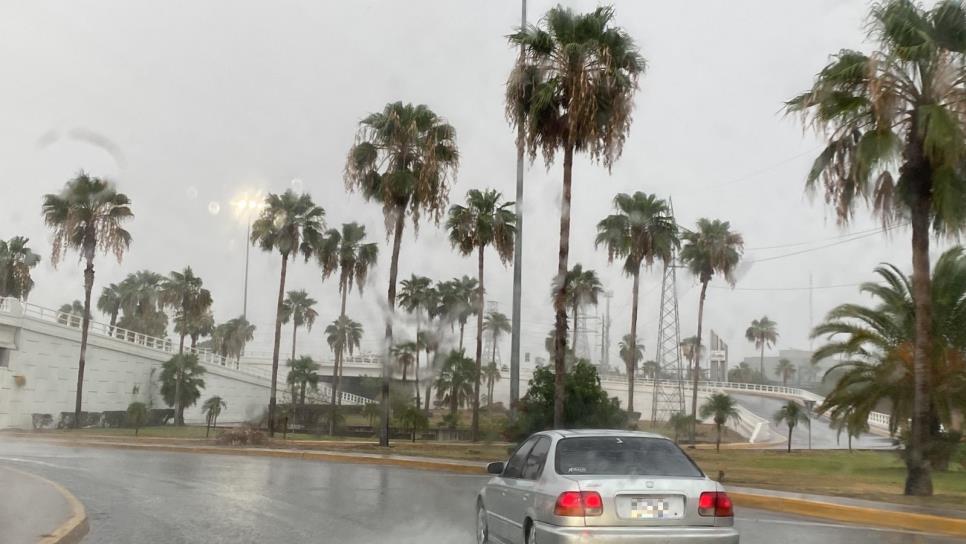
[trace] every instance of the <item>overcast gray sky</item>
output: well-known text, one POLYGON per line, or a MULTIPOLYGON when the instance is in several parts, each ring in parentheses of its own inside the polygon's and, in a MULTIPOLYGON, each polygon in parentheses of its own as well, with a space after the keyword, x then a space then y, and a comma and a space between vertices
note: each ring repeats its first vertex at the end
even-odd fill
MULTIPOLYGON (((425 103, 456 126, 462 161, 451 201, 460 201, 470 187, 493 187, 513 199, 516 161, 513 134, 503 115, 503 85, 515 55, 504 37, 519 23, 519 1, 356 1, 348 2, 8 2, 0 5, 0 49, 5 83, 0 88, 0 238, 26 234, 45 259, 35 273, 34 303, 53 307, 83 296, 80 268, 72 257, 53 270, 49 257, 49 237, 39 215, 42 194, 58 191, 79 168, 114 180, 133 200, 132 247, 120 266, 112 257, 99 257, 95 289, 145 267, 163 273, 191 265, 213 291, 218 321, 240 315, 245 242, 243 222, 232 214, 230 202, 246 191, 272 192, 300 186, 327 210, 328 224, 363 221, 384 254, 362 298, 353 295, 349 313, 366 325, 365 347, 375 349, 381 336, 379 317, 386 290, 389 251, 379 207, 343 190, 343 163, 360 118, 394 100, 425 103)), ((803 194, 803 179, 821 142, 781 113, 782 102, 805 88, 833 51, 866 47, 863 25, 869 4, 861 0, 663 1, 615 0, 616 20, 637 40, 649 65, 638 95, 635 120, 622 157, 611 173, 580 156, 576 157, 571 261, 597 270, 612 291, 613 343, 629 329, 631 282, 593 246, 596 222, 609 213, 613 194, 640 190, 672 197, 679 222, 688 227, 699 217, 728 219, 746 238, 746 261, 782 257, 746 266, 734 291, 716 279, 707 299, 706 324, 730 343, 733 363, 755 350, 742 337, 749 321, 766 314, 779 323, 782 347, 808 347, 809 291, 759 291, 807 287, 813 274, 815 320, 839 302, 861 300, 855 287, 822 288, 868 280, 876 263, 890 260, 909 270, 908 232, 902 230, 787 257, 782 255, 828 245, 847 232, 865 232, 877 225, 864 211, 843 231, 820 199, 803 194)), ((556 266, 561 167, 537 162, 526 170, 523 349, 539 356, 553 317, 547 288, 556 266)), ((413 272, 439 279, 475 273, 475 260, 455 255, 441 230, 425 224, 416 239, 408 229, 400 261, 400 280, 413 272)), ((249 315, 258 328, 253 351, 269 350, 280 258, 252 249, 249 315)), ((337 317, 336 284, 323 281, 312 262, 290 268, 288 287, 308 289, 320 302, 321 323, 337 317)), ((640 333, 653 358, 660 276, 656 270, 643 277, 640 333)), ((490 253, 486 278, 489 296, 509 315, 513 274, 490 253)), ((695 334, 698 290, 693 278, 679 274, 682 336, 695 334)), ((316 327, 301 349, 322 353, 321 326, 316 327)), ((530 1, 531 22, 557 2, 530 1)), ((590 11, 596 1, 563 1, 563 5, 590 11)))

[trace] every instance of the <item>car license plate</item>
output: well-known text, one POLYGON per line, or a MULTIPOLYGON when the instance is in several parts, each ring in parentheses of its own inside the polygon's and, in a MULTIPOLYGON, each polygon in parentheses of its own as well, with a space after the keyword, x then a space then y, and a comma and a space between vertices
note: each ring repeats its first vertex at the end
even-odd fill
POLYGON ((650 495, 646 496, 634 496, 624 497, 618 504, 624 507, 618 509, 618 514, 623 518, 628 519, 651 520, 671 520, 682 519, 684 514, 684 501, 682 496, 661 496, 650 495))

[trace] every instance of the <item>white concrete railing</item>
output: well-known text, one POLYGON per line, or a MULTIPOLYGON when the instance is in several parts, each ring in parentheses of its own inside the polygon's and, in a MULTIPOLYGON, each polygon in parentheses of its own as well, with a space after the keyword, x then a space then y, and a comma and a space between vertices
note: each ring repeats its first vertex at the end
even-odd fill
MULTIPOLYGON (((45 322, 76 329, 81 327, 82 317, 9 298, 0 298, 0 313, 20 317, 27 317, 45 322)), ((89 334, 113 339, 164 353, 176 354, 177 348, 171 340, 151 336, 96 321, 89 320, 89 334)), ((271 372, 266 373, 247 368, 241 368, 238 362, 224 357, 209 350, 185 347, 185 352, 195 354, 201 363, 229 368, 244 374, 271 380, 271 372)), ((341 396, 343 405, 359 405, 375 402, 370 399, 342 391, 341 396)), ((327 395, 331 398, 331 388, 324 386, 327 395)))

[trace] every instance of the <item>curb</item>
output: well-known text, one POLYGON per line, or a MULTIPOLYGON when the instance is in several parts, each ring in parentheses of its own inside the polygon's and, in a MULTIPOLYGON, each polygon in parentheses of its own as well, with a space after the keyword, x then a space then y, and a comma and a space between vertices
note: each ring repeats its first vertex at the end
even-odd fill
MULTIPOLYGON (((966 535, 966 519, 944 517, 935 515, 896 511, 886 511, 858 506, 828 503, 805 499, 729 491, 729 495, 738 506, 877 527, 934 534, 961 536, 966 535)), ((424 460, 394 457, 390 455, 338 453, 339 452, 237 448, 227 447, 121 443, 113 442, 67 440, 51 438, 31 438, 36 440, 68 446, 82 446, 112 449, 144 450, 284 458, 305 460, 388 466, 420 470, 443 471, 452 473, 485 476, 485 465, 460 461, 424 460)), ((73 496, 55 482, 49 482, 68 496, 74 501, 73 496)), ((45 541, 44 544, 76 541, 45 541)), ((83 530, 86 535, 86 516, 83 530)))
POLYGON ((35 474, 10 467, 4 466, 3 468, 40 481, 54 488, 67 502, 71 511, 71 516, 52 532, 45 535, 38 544, 77 544, 88 533, 89 529, 88 519, 85 507, 70 491, 58 483, 35 474))
POLYGON ((959 536, 966 536, 966 519, 951 518, 925 514, 894 511, 885 511, 872 508, 821 502, 804 499, 771 496, 729 491, 728 495, 733 499, 736 505, 791 514, 879 527, 926 533, 959 536))

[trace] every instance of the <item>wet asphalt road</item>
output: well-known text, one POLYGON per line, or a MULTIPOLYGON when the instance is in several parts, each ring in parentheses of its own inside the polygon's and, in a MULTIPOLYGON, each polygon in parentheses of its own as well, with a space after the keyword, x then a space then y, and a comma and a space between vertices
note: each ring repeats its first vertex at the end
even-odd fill
MULTIPOLYGON (((35 473, 64 484, 85 504, 90 520, 90 532, 84 543, 257 543, 296 542, 360 544, 374 542, 413 543, 473 543, 475 495, 485 478, 383 467, 327 463, 270 458, 66 447, 0 437, 0 463, 35 473)), ((901 533, 805 519, 739 508, 737 521, 743 543, 835 544, 950 543, 958 540, 901 533)), ((16 500, 4 490, 0 490, 0 502, 16 500)))

